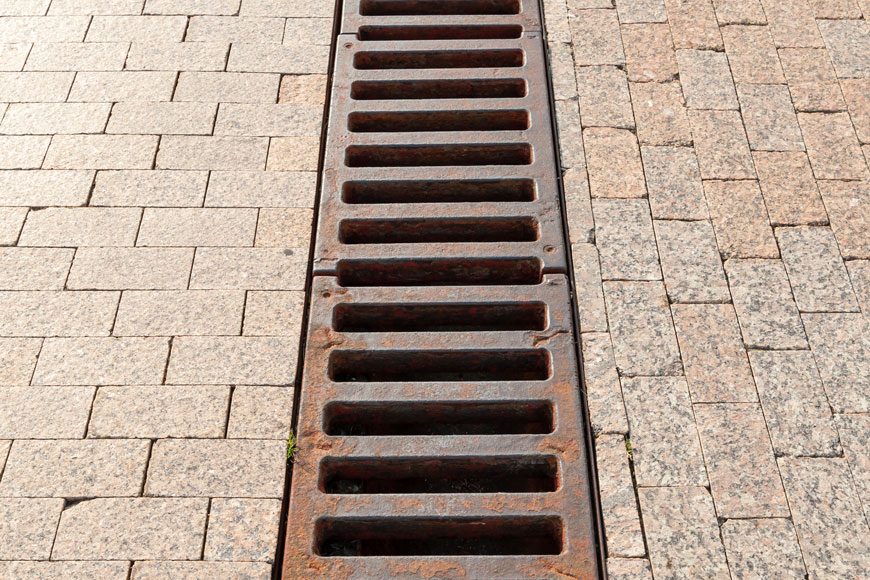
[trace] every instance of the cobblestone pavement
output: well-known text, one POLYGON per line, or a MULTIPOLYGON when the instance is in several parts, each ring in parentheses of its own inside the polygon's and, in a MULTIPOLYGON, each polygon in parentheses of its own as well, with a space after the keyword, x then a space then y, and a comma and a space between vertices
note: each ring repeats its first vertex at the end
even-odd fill
POLYGON ((870 566, 870 268, 870 3, 863 0, 618 0, 553 0, 544 0, 579 298, 586 376, 596 443, 611 579, 866 579, 870 566))
MULTIPOLYGON (((266 580, 274 556, 298 341, 332 12, 326 0, 4 0, 0 13, 0 578, 199 579, 266 580)), ((592 419, 595 430, 611 579, 861 578, 870 567, 870 233, 870 41, 868 0, 615 0, 545 0, 592 419)))
POLYGON ((332 1, 306 0, 2 0, 0 8, 0 254, 0 579, 128 579, 174 579, 269 579, 276 546, 295 371, 333 11, 332 1))

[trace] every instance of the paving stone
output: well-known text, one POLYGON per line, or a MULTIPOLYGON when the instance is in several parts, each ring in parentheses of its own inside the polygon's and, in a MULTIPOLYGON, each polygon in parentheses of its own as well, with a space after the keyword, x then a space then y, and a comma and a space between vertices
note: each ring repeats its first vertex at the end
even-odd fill
POLYGON ((638 490, 650 554, 650 560, 656 580, 700 578, 726 580, 730 578, 724 550, 722 545, 712 500, 708 491, 700 487, 677 487, 673 488, 650 488, 638 490))
POLYGON ((848 273, 840 256, 836 240, 830 229, 825 227, 796 227, 794 228, 777 228, 776 234, 798 308, 801 312, 859 312, 859 307, 853 291, 848 273))
POLYGON ((751 153, 740 115, 735 111, 690 111, 689 115, 693 130, 693 138, 701 174, 704 179, 755 179, 755 174, 751 153))
POLYGON ((320 136, 323 112, 323 105, 272 104, 231 104, 221 104, 214 130, 216 135, 261 136, 320 136))
POLYGON ((0 136, 0 169, 38 169, 42 164, 51 139, 49 136, 0 136))
POLYGON ((215 438, 224 436, 226 424, 226 414, 230 399, 230 386, 130 386, 126 387, 99 387, 93 405, 93 411, 88 427, 88 436, 92 438, 145 438, 149 439, 168 438, 215 438))
POLYGON ((737 85, 744 123, 750 144, 751 150, 782 151, 805 151, 801 134, 787 85, 737 85))
POLYGON ((796 580, 807 578, 801 553, 792 523, 787 519, 769 518, 771 519, 731 519, 722 524, 721 529, 732 577, 750 579, 776 578, 796 580))
POLYGON ((205 136, 168 136, 161 139, 160 149, 157 156, 157 167, 161 169, 197 169, 204 170, 234 168, 240 170, 262 170, 265 165, 269 142, 267 138, 251 137, 205 136))
POLYGON ((30 17, 4 18, 0 23, 0 38, 9 43, 34 42, 44 43, 59 42, 79 42, 83 40, 90 21, 90 16, 34 16, 30 17))
POLYGON ((581 243, 572 245, 572 249, 580 327, 583 332, 599 331, 606 332, 608 328, 607 319, 601 280, 600 261, 597 247, 592 244, 581 243))
POLYGON ((64 505, 64 500, 60 498, 35 499, 31 498, 0 498, 0 560, 43 560, 48 559, 52 551, 52 543, 59 518, 64 505))
POLYGON ((30 248, 8 248, 0 247, 0 290, 59 290, 63 288, 72 259, 74 250, 70 249, 30 248))
POLYGON ((319 0, 300 0, 289 4, 282 0, 245 0, 240 11, 241 16, 276 16, 298 18, 321 17, 332 17, 334 7, 319 0))
POLYGON ((745 257, 777 258, 779 253, 760 190, 757 182, 752 180, 739 181, 705 181, 704 186, 720 253, 726 258, 745 257))
POLYGON ((184 40, 198 42, 225 42, 280 43, 283 38, 285 21, 281 18, 259 18, 232 16, 192 16, 184 40))
POLYGON ((193 337, 175 338, 166 379, 167 384, 241 384, 284 385, 291 384, 294 380, 298 342, 295 337, 193 337))
POLYGON ((134 496, 139 494, 145 474, 150 442, 145 440, 65 441, 28 441, 18 440, 12 446, 0 487, 0 495, 19 497, 79 497, 134 496))
POLYGON ((717 516, 721 518, 788 517, 790 513, 778 471, 761 406, 755 403, 695 404, 694 411, 716 508, 717 516))
POLYGON ((656 375, 677 375, 683 372, 664 287, 661 282, 604 282, 604 290, 617 367, 621 376, 656 375))
POLYGON ((615 433, 628 434, 628 426, 618 374, 616 369, 610 337, 605 331, 600 333, 582 333, 581 338, 587 403, 594 433, 599 434, 615 433))
POLYGON ((608 556, 641 557, 645 555, 645 549, 628 459, 625 436, 620 434, 598 436, 595 443, 598 474, 601 485, 601 506, 605 529, 608 541, 608 556))
POLYGON ((6 460, 12 441, 0 441, 0 475, 2 475, 6 460))
POLYGON ((0 204, 14 206, 48 206, 53 205, 68 206, 85 205, 94 179, 94 171, 71 171, 62 170, 48 171, 34 170, 32 171, 0 171, 0 204))
POLYGON ((734 81, 739 84, 744 83, 784 83, 785 79, 779 61, 776 49, 767 26, 728 26, 721 29, 729 64, 734 81))
POLYGON ((279 440, 189 440, 167 439, 155 442, 152 450, 144 493, 150 496, 189 496, 278 498, 282 497, 286 457, 286 442, 279 440), (246 469, 238 469, 241 464, 247 465, 246 469))
POLYGON ((138 246, 253 246, 255 232, 257 228, 257 211, 253 209, 193 208, 148 208, 144 212, 137 242, 138 246))
POLYGON ((56 246, 60 247, 85 246, 133 246, 140 220, 141 210, 137 208, 100 208, 82 207, 80 208, 47 208, 36 211, 30 210, 18 243, 21 246, 56 246))
POLYGON ((562 101, 556 101, 555 106, 555 115, 558 128, 557 132, 559 147, 560 165, 562 169, 579 168, 585 168, 585 156, 579 108, 578 102, 573 99, 562 101))
POLYGON ((97 175, 90 203, 93 206, 154 206, 167 207, 202 206, 209 177, 207 171, 162 171, 142 170, 140 171, 100 171, 97 175))
POLYGON ((235 439, 273 439, 286 441, 291 431, 291 422, 294 398, 294 387, 240 386, 236 386, 233 393, 226 438, 235 439))
POLYGON ((267 171, 316 171, 318 167, 320 137, 279 137, 271 139, 267 164, 267 171))
POLYGON ((839 455, 838 435, 832 418, 830 406, 826 398, 812 355, 809 351, 750 351, 749 356, 773 446, 777 455, 839 455))
POLYGON ((780 61, 789 84, 789 90, 796 110, 805 112, 828 111, 845 111, 845 103, 831 63, 826 50, 814 48, 781 48, 779 52, 780 61))
POLYGON ((111 105, 106 103, 14 103, 9 106, 0 126, 0 132, 7 134, 54 134, 99 133, 104 129, 111 105))
POLYGON ((49 169, 151 169, 159 139, 156 135, 60 135, 53 137, 43 167, 49 169))
POLYGON ((69 72, 0 72, 0 102, 64 102, 77 73, 69 72))
POLYGON ((854 19, 858 20, 862 18, 861 10, 853 0, 810 0, 814 15, 818 20, 829 19, 854 19))
POLYGON ((693 149, 673 147, 642 147, 641 151, 649 195, 649 200, 652 214, 655 219, 674 219, 693 220, 708 219, 708 213, 700 173, 693 149))
MULTIPOLYGON (((568 23, 568 12, 565 0, 543 0, 543 9, 547 24, 549 42, 571 43, 571 35, 568 23)), ((285 29, 285 36, 289 29, 285 29)))
POLYGON ((172 99, 172 94, 176 79, 176 73, 172 71, 135 71, 105 72, 94 71, 77 73, 68 98, 69 102, 124 102, 141 101, 145 102, 168 101, 172 99))
POLYGON ((306 44, 282 45, 243 43, 233 43, 226 69, 232 71, 292 74, 321 74, 328 68, 329 54, 329 46, 306 44))
POLYGON ((795 109, 800 112, 834 112, 845 111, 847 108, 840 89, 840 84, 835 81, 796 83, 789 86, 790 91, 795 109))
POLYGON ((197 15, 207 14, 216 15, 230 15, 237 14, 239 10, 241 0, 146 0, 144 11, 145 14, 174 14, 197 15))
POLYGON ((275 537, 277 533, 282 503, 276 499, 224 499, 218 498, 213 500, 210 508, 208 528, 204 554, 205 560, 250 561, 259 561, 272 562, 275 554, 275 537))
POLYGON ((728 277, 733 300, 745 343, 748 348, 773 349, 804 349, 807 345, 799 314, 792 297, 791 290, 782 262, 778 260, 748 259, 732 259, 725 262, 725 267, 728 277))
POLYGON ((681 377, 636 377, 621 379, 629 422, 632 456, 634 461, 636 486, 655 486, 707 485, 707 476, 693 416, 691 403, 685 379, 681 377))
POLYGON ((866 318, 870 315, 870 261, 866 260, 856 260, 845 263, 851 278, 852 285, 866 318))
POLYGON ((766 208, 772 225, 812 225, 827 224, 828 217, 821 199, 807 156, 804 152, 753 152, 753 158, 766 208))
POLYGON ((163 338, 47 338, 44 343, 33 379, 34 385, 49 385, 160 384, 168 355, 168 340, 163 338), (80 364, 87 359, 88 365, 80 364))
POLYGON ((819 186, 832 227, 840 248, 840 252, 844 259, 855 259, 870 258, 870 237, 866 236, 870 228, 870 183, 866 182, 826 181, 818 181, 819 186))
POLYGON ((870 415, 864 414, 845 414, 836 416, 838 429, 844 449, 844 453, 860 499, 863 505, 865 516, 870 512, 870 454, 865 444, 870 436, 870 415))
POLYGON ((862 515, 856 490, 851 479, 845 459, 841 458, 781 458, 779 465, 792 510, 792 514, 803 555, 810 577, 840 578, 859 577, 870 567, 870 530, 862 515))
POLYGON ((211 134, 218 106, 201 103, 150 103, 122 102, 114 104, 107 128, 106 133, 131 134, 199 135, 211 134))
POLYGON ((558 101, 573 99, 577 96, 577 87, 574 72, 575 67, 572 50, 572 46, 569 44, 553 42, 548 42, 548 49, 554 98, 558 104, 558 101))
POLYGON ((596 241, 600 257, 602 279, 607 280, 660 280, 661 276, 654 232, 648 203, 644 200, 597 199, 592 202, 596 225, 596 241))
POLYGON ((864 179, 868 177, 867 166, 862 154, 848 114, 844 113, 799 113, 798 118, 814 174, 817 179, 864 179))
POLYGON ((248 292, 245 306, 244 327, 243 334, 251 336, 299 336, 304 306, 304 293, 299 291, 282 292, 278 291, 261 292, 257 291, 248 292))
MULTIPOLYGON (((286 18, 283 35, 283 44, 290 44, 309 43, 328 46, 331 42, 333 23, 331 16, 327 18, 286 18)), ((565 19, 561 39, 557 33, 556 18, 548 19, 548 39, 563 42, 569 42, 571 36, 565 19)))
POLYGON ((76 257, 72 267, 67 285, 71 289, 123 289, 130 290, 185 289, 187 285, 193 259, 193 248, 81 248, 76 251, 76 257))
POLYGON ((36 15, 38 16, 45 15, 51 0, 7 0, 0 9, 0 16, 23 16, 36 15))
POLYGON ((189 287, 196 289, 232 289, 267 290, 303 290, 307 259, 307 254, 294 249, 264 248, 206 248, 198 250, 189 287))
POLYGON ((621 32, 624 45, 627 72, 629 81, 638 82, 663 82, 675 79, 678 73, 678 68, 669 26, 665 24, 634 24, 621 26, 621 32))
POLYGON ((638 138, 641 144, 660 145, 691 145, 692 141, 691 131, 679 82, 669 83, 631 83, 631 93, 637 127, 638 138))
POLYGON ((680 305, 674 304, 672 308, 675 327, 684 364, 686 376, 693 402, 754 402, 758 399, 746 352, 743 346, 737 319, 731 304, 714 304, 680 305))
POLYGON ((19 237, 23 223, 28 212, 28 208, 24 207, 0 207, 0 246, 10 246, 15 245, 19 237))
POLYGON ((870 31, 867 27, 867 23, 860 20, 818 20, 817 24, 829 51, 835 69, 839 78, 870 78, 870 31))
POLYGON ((667 11, 662 0, 620 0, 615 3, 620 23, 624 24, 633 23, 666 23, 668 19, 667 11))
POLYGON ((185 31, 188 25, 187 19, 183 16, 94 16, 86 37, 86 42, 176 42, 180 42, 185 39, 185 31))
POLYGON ((313 218, 313 212, 306 208, 262 208, 259 213, 256 235, 255 246, 260 247, 289 247, 307 250, 310 241, 313 218))
POLYGON ((762 5, 769 23, 771 34, 777 47, 825 47, 807 0, 761 0, 762 5))
POLYGON ((738 109, 739 105, 727 59, 725 53, 721 52, 694 50, 677 50, 676 57, 679 64, 680 79, 689 109, 738 109))
POLYGON ((42 339, 0 339, 0 385, 14 385, 26 384, 30 381, 42 343, 42 339))
POLYGON ((144 3, 144 0, 53 0, 48 15, 61 14, 141 14, 144 3))
POLYGON ((662 269, 669 298, 673 302, 729 302, 730 296, 712 226, 708 221, 689 222, 685 221, 667 221, 655 220, 656 240, 661 258, 662 269))
POLYGON ((32 46, 30 43, 4 43, 0 45, 0 71, 21 71, 32 46))
POLYGON ((767 23, 766 16, 759 0, 713 0, 718 23, 722 26, 734 24, 757 24, 762 25, 767 23))
POLYGON ((278 98, 278 103, 287 104, 318 104, 323 105, 326 99, 327 79, 327 75, 284 75, 281 79, 278 98))
POLYGON ((586 151, 591 193, 592 197, 630 198, 645 197, 646 191, 641 160, 635 135, 627 130, 604 128, 590 128, 583 131, 583 135, 586 151))
POLYGON ((42 580, 65 580, 71 578, 82 580, 88 579, 101 580, 127 580, 129 571, 129 562, 53 562, 43 561, 39 562, 13 561, 0 562, 0 576, 8 580, 28 580, 36 577, 42 580))
POLYGON ((120 294, 116 292, 22 291, 15 292, 0 292, 0 336, 108 336, 112 328, 120 294))
POLYGON ((25 66, 25 71, 118 71, 124 68, 129 47, 129 43, 83 43, 52 42, 48 43, 36 43, 30 53, 25 66))
POLYGON ((652 573, 648 560, 635 558, 607 558, 607 568, 608 580, 652 580, 652 573))
POLYGON ((270 580, 272 572, 272 565, 267 563, 249 562, 189 562, 145 561, 147 562, 134 562, 131 580, 209 580, 215 578, 220 578, 224 580, 270 580))
POLYGON ((830 403, 835 413, 870 413, 870 391, 867 387, 870 380, 870 323, 861 314, 804 314, 803 320, 810 343, 830 403))
POLYGON ((200 557, 206 525, 208 502, 207 498, 96 498, 67 507, 62 514, 52 554, 53 560, 74 560, 86 558, 137 560, 172 559, 176 558, 193 559, 200 557))
POLYGON ((126 291, 121 299, 113 331, 114 336, 162 336, 185 335, 236 335, 240 333, 245 296, 242 291, 192 290, 179 291, 126 291))
POLYGON ((625 71, 615 66, 583 66, 576 69, 576 75, 579 99, 579 108, 582 127, 601 127, 634 128, 634 118, 625 71))
POLYGON ((847 103, 852 123, 858 138, 861 143, 870 143, 870 79, 842 79, 841 85, 844 96, 847 103))
POLYGON ((619 23, 616 11, 610 10, 582 10, 577 13, 575 18, 569 19, 574 43, 573 49, 574 61, 577 66, 600 65, 625 65, 625 59, 619 29, 619 23))
POLYGON ((269 74, 234 72, 181 72, 178 76, 178 81, 173 100, 178 101, 209 102, 230 103, 234 102, 265 103, 273 103, 277 94, 281 75, 275 74, 269 74))
POLYGON ((313 207, 317 176, 315 172, 293 172, 213 171, 209 180, 205 205, 216 207, 278 207, 282 208, 293 207, 313 207))
POLYGON ((719 28, 711 0, 665 0, 675 48, 703 49, 722 50, 723 46, 719 28))
POLYGON ((568 230, 568 239, 571 244, 594 242, 594 221, 591 206, 591 198, 586 167, 579 168, 571 168, 563 173, 563 193, 565 202, 568 230))
MULTIPOLYGON (((95 389, 91 387, 3 387, 0 391, 0 437, 11 439, 74 439, 83 437, 87 426, 95 389)), ((18 383, 24 384, 29 382, 30 372, 26 379, 18 383)), ((36 359, 34 352, 34 364, 36 359)), ((38 343, 42 341, 32 341, 38 343)))
POLYGON ((126 70, 173 70, 196 71, 220 71, 224 70, 230 45, 226 43, 196 42, 132 42, 125 65, 126 70))

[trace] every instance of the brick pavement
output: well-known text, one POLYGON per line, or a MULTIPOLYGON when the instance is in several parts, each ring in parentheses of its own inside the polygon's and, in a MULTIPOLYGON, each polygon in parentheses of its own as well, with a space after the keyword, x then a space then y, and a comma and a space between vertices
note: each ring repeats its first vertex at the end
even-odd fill
POLYGON ((594 429, 611 579, 863 578, 870 569, 869 439, 870 435, 870 169, 870 4, 841 0, 614 0, 551 0, 544 0, 575 264, 590 412, 594 429))
MULTIPOLYGON (((274 555, 296 360, 332 14, 330 1, 305 0, 6 0, 0 14, 0 578, 267 579, 274 555)), ((615 0, 544 0, 591 411, 612 579, 860 578, 870 567, 870 453, 870 169, 870 4, 855 0, 615 0)))

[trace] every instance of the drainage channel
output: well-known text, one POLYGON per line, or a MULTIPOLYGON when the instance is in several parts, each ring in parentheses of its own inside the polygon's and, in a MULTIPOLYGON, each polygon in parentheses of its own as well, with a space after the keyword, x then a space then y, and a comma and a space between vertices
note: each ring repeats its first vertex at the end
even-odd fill
POLYGON ((283 560, 283 579, 452 579, 526 580, 599 578, 601 570, 569 274, 540 12, 537 0, 345 0, 336 42, 313 265, 306 348, 297 422, 297 451, 290 490, 283 560))

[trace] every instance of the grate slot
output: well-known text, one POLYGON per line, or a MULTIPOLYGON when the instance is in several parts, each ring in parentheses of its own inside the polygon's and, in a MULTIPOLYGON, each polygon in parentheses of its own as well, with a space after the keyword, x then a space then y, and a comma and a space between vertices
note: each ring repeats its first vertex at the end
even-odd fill
POLYGON ((367 16, 400 16, 423 15, 482 15, 519 14, 521 9, 520 0, 362 0, 360 4, 360 14, 367 16))
POLYGON ((415 259, 393 260, 386 259, 350 260, 339 260, 337 266, 338 281, 341 286, 351 287, 356 286, 434 286, 457 285, 530 285, 539 283, 542 276, 542 264, 539 258, 515 258, 501 259, 479 258, 466 258, 464 259, 415 259))
POLYGON ((386 145, 382 146, 356 145, 347 147, 345 151, 345 164, 350 167, 412 167, 435 166, 465 166, 530 165, 532 161, 532 147, 526 143, 513 144, 468 144, 446 145, 386 145))
POLYGON ((360 26, 358 34, 359 41, 408 41, 431 40, 497 39, 517 39, 521 37, 523 32, 522 26, 516 25, 465 25, 461 26, 360 26))
POLYGON ((442 181, 429 180, 421 181, 354 181, 343 183, 342 200, 350 204, 437 203, 515 202, 531 202, 536 200, 536 190, 534 181, 527 179, 515 179, 511 180, 473 181, 446 180, 442 181))
POLYGON ((360 436, 463 435, 542 434, 552 433, 555 427, 552 403, 545 401, 526 401, 474 402, 416 402, 394 401, 383 403, 352 402, 330 403, 325 410, 324 428, 327 434, 333 436, 360 436))
POLYGON ((458 517, 418 518, 387 517, 383 518, 323 518, 316 523, 316 547, 318 554, 325 557, 352 556, 372 557, 377 556, 494 555, 554 555, 562 552, 562 520, 556 517, 458 517))
POLYGON ((516 302, 512 303, 480 303, 466 304, 458 303, 422 304, 337 304, 333 312, 333 327, 342 332, 435 332, 544 330, 547 326, 547 308, 544 302, 516 302))
POLYGON ((374 351, 336 350, 331 353, 329 359, 329 375, 334 382, 423 382, 446 381, 546 381, 550 375, 550 355, 546 349, 514 349, 494 350, 380 350, 374 351))
POLYGON ((439 69, 462 68, 516 68, 524 66, 525 61, 524 52, 520 49, 492 49, 488 50, 442 50, 420 51, 372 51, 358 52, 354 57, 354 67, 361 70, 406 69, 439 69))
POLYGON ((326 458, 320 464, 320 490, 330 494, 405 494, 486 493, 545 493, 557 491, 559 484, 559 462, 555 456, 529 455, 525 456, 426 457, 412 458, 326 458))
POLYGON ((524 79, 468 79, 463 80, 375 81, 354 81, 351 86, 351 98, 358 100, 409 100, 432 99, 483 99, 522 98, 527 95, 527 87, 524 79))
POLYGON ((479 242, 484 243, 511 242, 530 242, 539 239, 538 221, 530 217, 513 217, 511 218, 443 218, 421 219, 365 219, 343 220, 339 226, 339 237, 341 242, 346 244, 443 243, 479 242))
POLYGON ((506 110, 494 111, 480 110, 478 111, 423 111, 401 112, 361 112, 351 113, 348 117, 348 127, 351 132, 430 132, 453 131, 523 131, 530 127, 530 116, 528 111, 520 110, 506 110))

